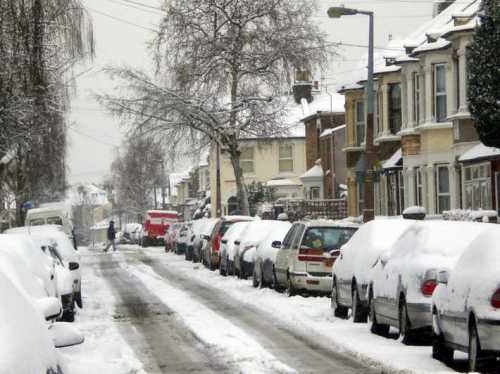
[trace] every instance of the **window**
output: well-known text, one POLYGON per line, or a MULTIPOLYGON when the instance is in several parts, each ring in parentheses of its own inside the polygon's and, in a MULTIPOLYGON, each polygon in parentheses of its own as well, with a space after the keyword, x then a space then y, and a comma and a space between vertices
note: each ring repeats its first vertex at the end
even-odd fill
POLYGON ((484 209, 492 209, 491 186, 491 178, 490 165, 487 163, 482 164, 464 167, 464 180, 465 202, 465 208, 473 210, 484 209))
POLYGON ((294 236, 293 240, 291 243, 291 249, 298 249, 298 248, 304 232, 305 230, 305 226, 302 224, 298 224, 294 236))
POLYGON ((63 222, 61 217, 55 216, 53 217, 47 217, 47 224, 58 225, 63 225, 63 222))
POLYGON ((293 159, 293 145, 280 145, 279 148, 279 172, 293 172, 294 168, 293 159))
POLYGON ((399 189, 399 210, 398 214, 402 214, 404 210, 405 205, 404 200, 404 192, 405 188, 404 183, 404 178, 403 171, 401 170, 398 171, 399 189))
POLYGON ((450 189, 449 170, 448 165, 436 165, 436 191, 437 209, 438 213, 442 213, 442 212, 450 209, 450 189))
POLYGON ((420 80, 420 76, 418 73, 414 72, 412 75, 413 95, 413 121, 416 125, 420 123, 420 99, 421 95, 420 80))
POLYGON ((358 214, 361 215, 363 214, 364 202, 364 184, 362 183, 358 183, 357 188, 358 206, 358 214))
POLYGON ((376 132, 378 136, 381 136, 383 132, 382 119, 381 115, 382 111, 381 105, 382 99, 381 101, 380 93, 375 92, 375 116, 376 132))
POLYGON ((417 167, 419 168, 415 168, 415 204, 418 206, 423 206, 423 192, 422 173, 421 168, 417 167))
POLYGON ((310 199, 313 200, 319 200, 320 198, 320 187, 311 187, 310 190, 310 199))
POLYGON ((356 145, 361 145, 365 140, 365 111, 364 102, 362 101, 357 101, 355 104, 356 116, 355 114, 356 126, 356 145))
POLYGON ((248 148, 244 148, 241 150, 240 161, 240 166, 243 171, 243 173, 254 173, 254 148, 252 147, 246 147, 248 148))
POLYGON ((292 226, 286 235, 283 241, 282 246, 283 249, 289 249, 291 245, 291 243, 293 239, 297 229, 297 224, 296 224, 292 226))
POLYGON ((329 252, 336 249, 340 249, 353 235, 357 230, 353 228, 329 227, 314 227, 308 229, 303 238, 302 245, 314 249, 323 249, 324 252, 329 252))
POLYGON ((36 226, 45 225, 45 220, 42 218, 38 218, 30 220, 30 226, 36 226))
POLYGON ((397 84, 389 84, 389 125, 391 133, 394 134, 398 133, 400 131, 402 122, 401 105, 401 88, 399 83, 397 84))
POLYGON ((446 80, 446 64, 438 64, 434 66, 434 117, 437 122, 444 122, 447 117, 447 103, 446 80))

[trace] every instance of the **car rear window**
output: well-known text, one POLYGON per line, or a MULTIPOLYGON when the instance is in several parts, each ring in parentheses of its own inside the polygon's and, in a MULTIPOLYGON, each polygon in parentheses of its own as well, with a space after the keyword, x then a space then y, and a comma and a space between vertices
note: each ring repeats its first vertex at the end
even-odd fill
POLYGON ((220 231, 220 235, 222 238, 225 234, 233 224, 237 222, 238 221, 223 221, 220 227, 219 233, 220 231))
POLYGON ((45 220, 42 218, 36 218, 38 219, 34 219, 30 220, 30 225, 32 226, 36 226, 45 225, 45 220))
POLYGON ((47 220, 47 224, 59 225, 63 225, 62 218, 57 216, 53 217, 48 217, 47 220))
POLYGON ((322 249, 326 252, 336 249, 338 249, 350 239, 357 229, 353 228, 331 227, 314 227, 308 229, 305 234, 302 243, 303 246, 315 249, 322 249))

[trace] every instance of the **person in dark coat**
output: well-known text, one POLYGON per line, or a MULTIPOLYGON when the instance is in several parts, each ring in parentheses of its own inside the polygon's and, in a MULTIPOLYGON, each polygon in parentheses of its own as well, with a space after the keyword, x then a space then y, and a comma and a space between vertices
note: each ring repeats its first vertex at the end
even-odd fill
POLYGON ((113 251, 116 251, 115 238, 116 240, 116 231, 114 225, 114 221, 110 220, 109 225, 107 231, 107 244, 104 250, 106 253, 111 246, 113 247, 113 251))

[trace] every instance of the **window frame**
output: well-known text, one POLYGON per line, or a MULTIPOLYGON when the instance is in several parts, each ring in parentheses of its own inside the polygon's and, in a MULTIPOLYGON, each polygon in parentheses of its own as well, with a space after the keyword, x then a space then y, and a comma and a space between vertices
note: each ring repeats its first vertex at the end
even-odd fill
POLYGON ((288 172, 293 173, 294 171, 294 146, 295 145, 287 143, 289 144, 279 144, 278 155, 278 169, 280 173, 284 173, 288 172), (282 157, 282 151, 281 153, 283 147, 289 147, 290 149, 290 156, 288 157, 282 157), (282 162, 291 162, 291 170, 285 170, 282 166, 282 162))
POLYGON ((418 206, 424 206, 423 203, 423 180, 422 169, 421 167, 417 167, 416 166, 414 175, 415 175, 414 181, 415 185, 415 204, 418 206))
POLYGON ((448 104, 447 102, 448 98, 448 94, 447 75, 447 63, 438 63, 433 65, 433 113, 435 121, 439 123, 446 122, 448 115, 448 104), (441 68, 444 75, 444 91, 438 91, 438 70, 441 71, 441 68), (442 118, 438 112, 438 100, 444 97, 444 115, 442 118))
POLYGON ((420 110, 421 112, 421 86, 420 82, 421 76, 419 72, 412 72, 412 86, 413 92, 412 96, 413 104, 412 102, 413 108, 413 120, 414 124, 418 125, 421 120, 420 110))
POLYGON ((435 183, 436 187, 435 190, 436 202, 436 206, 438 214, 442 214, 446 210, 451 210, 451 182, 449 164, 435 164, 435 183), (448 186, 448 192, 440 192, 440 176, 439 169, 445 169, 447 174, 448 180, 447 184, 448 186), (447 209, 441 206, 441 199, 445 197, 448 201, 447 205, 447 209))
POLYGON ((354 107, 355 115, 355 138, 356 144, 357 146, 361 146, 365 141, 366 137, 366 115, 365 104, 364 100, 359 100, 355 101, 355 109, 354 107), (362 121, 361 119, 360 121, 358 108, 362 108, 362 121), (363 129, 362 134, 362 140, 360 137, 360 130, 359 132, 360 127, 363 129))
POLYGON ((388 86, 388 103, 389 111, 388 109, 389 125, 389 129, 390 133, 395 135, 401 130, 402 126, 402 92, 400 83, 389 83, 388 86), (395 100, 394 91, 397 88, 399 91, 399 98, 398 105, 394 105, 396 104, 395 100), (399 121, 399 123, 396 123, 397 118, 399 121))
POLYGON ((240 150, 240 167, 244 175, 245 174, 254 174, 255 172, 255 147, 251 146, 246 146, 248 147, 242 147, 240 150), (243 158, 244 151, 248 151, 246 150, 251 150, 252 154, 252 158, 243 158), (251 170, 247 170, 242 166, 245 164, 251 165, 251 170))
POLYGON ((483 162, 478 164, 463 166, 464 200, 464 208, 474 210, 483 209, 488 210, 492 209, 493 202, 492 195, 492 175, 490 162, 483 162), (485 172, 483 176, 481 171, 482 167, 485 172), (470 192, 470 205, 468 200, 469 196, 468 192, 470 192), (480 203, 476 207, 476 201, 480 203), (486 186, 486 190, 482 189, 486 186), (486 194, 482 193, 486 191, 486 194), (479 196, 476 196, 477 192, 479 196))
POLYGON ((309 188, 309 199, 312 200, 320 200, 321 198, 321 187, 317 186, 313 186, 309 188), (314 197, 313 195, 313 191, 317 191, 317 197, 314 197))

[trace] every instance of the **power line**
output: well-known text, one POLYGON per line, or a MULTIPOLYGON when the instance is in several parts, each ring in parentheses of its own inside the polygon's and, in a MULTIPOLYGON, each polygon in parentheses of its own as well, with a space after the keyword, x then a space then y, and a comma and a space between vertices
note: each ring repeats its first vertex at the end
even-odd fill
POLYGON ((149 31, 156 33, 158 31, 151 28, 134 23, 112 15, 106 13, 86 6, 86 10, 87 9, 98 14, 100 14, 107 17, 126 24, 140 28, 149 31))
POLYGON ((118 0, 107 0, 107 1, 121 5, 127 7, 134 9, 135 9, 148 13, 158 15, 160 15, 165 14, 161 12, 160 8, 156 8, 159 10, 151 10, 150 8, 146 8, 131 4, 128 3, 123 0, 122 1, 118 0))
POLYGON ((88 134, 82 132, 72 127, 69 127, 70 130, 80 135, 90 139, 98 143, 109 146, 114 147, 120 147, 119 145, 107 142, 88 134))

